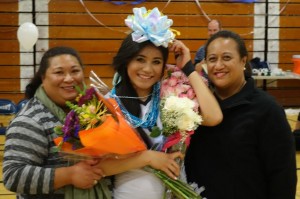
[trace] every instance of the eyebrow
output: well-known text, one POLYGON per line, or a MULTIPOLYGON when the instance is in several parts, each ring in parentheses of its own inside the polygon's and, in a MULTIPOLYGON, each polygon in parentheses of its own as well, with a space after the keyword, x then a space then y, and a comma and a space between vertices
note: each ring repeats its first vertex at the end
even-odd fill
MULTIPOLYGON (((139 54, 135 57, 143 57, 143 58, 148 56, 141 54, 139 54)), ((161 57, 155 57, 152 59, 156 59, 163 60, 163 58, 161 57)))

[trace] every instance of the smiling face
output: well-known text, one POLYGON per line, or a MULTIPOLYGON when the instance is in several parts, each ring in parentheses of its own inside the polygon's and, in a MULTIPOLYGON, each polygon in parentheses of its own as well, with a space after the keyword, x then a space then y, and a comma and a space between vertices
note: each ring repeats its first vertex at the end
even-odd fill
POLYGON ((244 84, 245 83, 244 70, 247 58, 246 56, 241 58, 238 49, 238 45, 233 39, 229 38, 225 38, 219 37, 211 42, 207 48, 207 53, 206 60, 209 78, 215 86, 217 92, 223 96, 223 98, 229 97, 239 91, 244 84))
POLYGON ((154 46, 150 45, 149 45, 144 48, 129 62, 127 70, 128 75, 133 86, 137 93, 140 97, 150 94, 153 85, 160 80, 162 76, 163 66, 163 57, 161 51, 154 46))
POLYGON ((73 101, 77 97, 78 93, 75 89, 75 86, 79 86, 82 89, 84 77, 83 69, 76 57, 68 54, 61 55, 55 56, 49 59, 49 66, 46 71, 45 75, 42 79, 42 84, 45 91, 47 95, 53 102, 62 107, 64 107, 66 101, 73 101))

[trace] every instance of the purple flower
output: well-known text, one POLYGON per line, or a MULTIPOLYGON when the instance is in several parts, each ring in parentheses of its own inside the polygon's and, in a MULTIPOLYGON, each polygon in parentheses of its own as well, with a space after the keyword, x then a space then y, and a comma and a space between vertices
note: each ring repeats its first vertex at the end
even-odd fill
POLYGON ((79 121, 79 119, 74 110, 72 110, 67 114, 65 122, 63 126, 62 130, 64 134, 64 141, 65 141, 70 138, 76 136, 74 135, 78 135, 78 132, 80 128, 79 121))
POLYGON ((78 101, 78 106, 82 106, 84 104, 88 101, 90 101, 93 97, 96 91, 95 90, 92 86, 91 88, 87 89, 85 93, 85 95, 81 96, 78 101))

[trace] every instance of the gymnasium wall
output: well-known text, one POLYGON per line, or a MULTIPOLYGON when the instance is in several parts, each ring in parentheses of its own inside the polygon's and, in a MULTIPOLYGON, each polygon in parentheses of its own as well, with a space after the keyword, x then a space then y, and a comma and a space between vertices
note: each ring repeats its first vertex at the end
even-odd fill
MULTIPOLYGON (((114 71, 110 65, 117 50, 129 30, 124 23, 124 19, 131 14, 134 7, 145 7, 149 9, 156 7, 174 21, 173 28, 181 33, 177 38, 183 40, 190 49, 193 57, 198 48, 207 40, 207 24, 210 19, 217 19, 221 21, 224 29, 232 30, 238 33, 245 39, 249 53, 249 58, 258 57, 269 62, 274 67, 278 67, 284 70, 293 70, 293 64, 291 59, 293 54, 300 54, 300 0, 286 0, 258 1, 249 3, 223 0, 219 1, 177 0, 147 0, 141 4, 132 5, 138 1, 119 1, 107 2, 100 0, 17 0, 0 0, 0 98, 8 98, 17 102, 24 97, 24 88, 37 69, 41 56, 48 48, 61 45, 74 47, 81 53, 85 67, 85 75, 88 82, 89 72, 92 70, 98 74, 104 82, 111 86, 111 81, 114 71), (39 37, 35 46, 29 50, 24 50, 19 44, 17 37, 18 27, 25 22, 32 22, 37 25, 39 32, 39 37), (115 3, 124 3, 119 6, 115 3)), ((279 80, 268 85, 268 92, 273 95, 283 106, 300 106, 300 80, 279 80)), ((168 63, 174 63, 174 59, 171 55, 168 63)), ((261 86, 261 82, 257 81, 258 86, 261 86)))

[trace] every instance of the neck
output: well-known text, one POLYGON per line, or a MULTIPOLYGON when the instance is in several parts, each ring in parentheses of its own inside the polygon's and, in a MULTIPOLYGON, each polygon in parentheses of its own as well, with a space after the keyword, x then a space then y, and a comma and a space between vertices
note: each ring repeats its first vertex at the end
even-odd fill
POLYGON ((225 88, 226 89, 220 88, 216 88, 216 91, 215 91, 218 97, 223 100, 230 97, 239 92, 240 92, 246 83, 247 82, 243 79, 238 85, 232 88, 233 87, 225 88))

